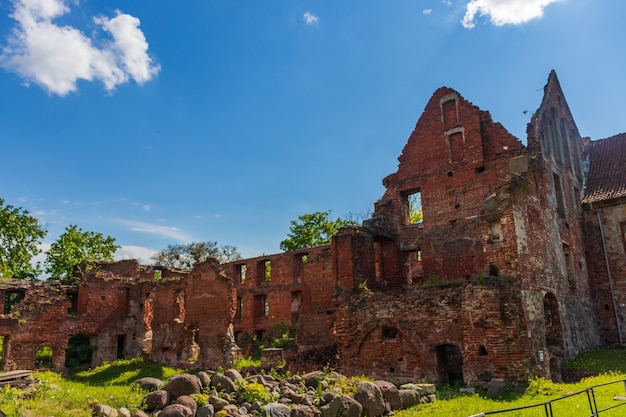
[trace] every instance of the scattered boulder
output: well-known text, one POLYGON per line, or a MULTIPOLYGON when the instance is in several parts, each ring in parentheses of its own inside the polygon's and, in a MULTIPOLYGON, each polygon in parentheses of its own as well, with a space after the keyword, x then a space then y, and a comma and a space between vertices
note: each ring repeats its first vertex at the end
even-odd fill
POLYGON ((421 396, 418 390, 414 389, 399 389, 398 392, 402 402, 402 409, 406 409, 414 406, 420 404, 420 400, 421 396))
POLYGON ((291 408, 291 417, 315 417, 317 413, 315 408, 311 406, 307 405, 299 404, 294 404, 291 408))
POLYGON ((137 383, 141 389, 149 392, 158 390, 164 388, 164 382, 160 379, 152 377, 144 377, 135 381, 136 385, 137 383))
POLYGON ((223 374, 232 380, 233 381, 242 380, 244 379, 240 372, 238 370, 234 369, 230 369, 226 371, 223 374))
POLYGON ((133 415, 132 413, 132 417, 149 417, 149 415, 145 412, 140 410, 138 411, 136 411, 133 415))
POLYGON ((397 387, 393 383, 386 381, 379 380, 374 382, 382 390, 383 397, 388 404, 391 411, 403 409, 402 400, 399 393, 397 387))
POLYGON ((228 405, 230 403, 226 400, 214 395, 212 395, 209 399, 209 403, 213 406, 215 411, 219 411, 221 410, 228 405))
POLYGON ((197 408, 196 417, 213 417, 215 413, 213 405, 209 404, 197 408))
POLYGON ((159 417, 193 417, 194 415, 192 411, 187 407, 181 404, 172 404, 167 406, 158 413, 159 417))
POLYGON ((264 415, 267 417, 291 417, 291 409, 287 406, 283 404, 277 403, 268 403, 263 407, 264 415))
POLYGON ((168 382, 163 389, 169 392, 172 398, 175 399, 182 395, 188 395, 197 394, 201 392, 201 383, 198 377, 187 373, 183 373, 174 376, 170 378, 168 382))
POLYGON ((147 410, 150 411, 158 410, 162 409, 169 404, 170 396, 169 392, 161 389, 156 391, 150 392, 145 396, 145 401, 147 410))
POLYGON ((107 405, 98 405, 93 409, 92 414, 92 416, 97 417, 118 417, 118 411, 114 408, 111 407, 107 405))
POLYGON ((385 413, 386 409, 382 391, 377 384, 367 381, 358 381, 356 385, 357 389, 357 392, 353 398, 363 406, 363 417, 378 417, 385 413))
POLYGON ((181 395, 176 399, 174 403, 183 405, 187 407, 192 411, 192 415, 195 415, 197 410, 197 406, 196 402, 192 397, 185 395, 181 395))
POLYGON ((348 396, 343 396, 340 398, 341 402, 341 407, 338 414, 338 417, 360 417, 363 411, 363 408, 361 404, 353 398, 348 396))
POLYGON ((233 380, 227 376, 223 374, 215 373, 211 378, 210 386, 214 388, 219 392, 224 392, 231 393, 237 391, 236 385, 235 385, 233 380))
POLYGON ((131 417, 131 413, 129 409, 124 407, 121 407, 118 411, 119 417, 131 417))

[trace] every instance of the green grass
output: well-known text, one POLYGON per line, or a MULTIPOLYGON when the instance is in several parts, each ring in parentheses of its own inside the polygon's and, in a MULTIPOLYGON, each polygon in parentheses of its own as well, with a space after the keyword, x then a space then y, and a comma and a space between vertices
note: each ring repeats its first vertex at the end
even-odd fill
MULTIPOLYGON (((599 350, 582 354, 572 361, 565 364, 564 368, 585 370, 597 375, 573 384, 556 383, 540 378, 530 381, 527 387, 511 389, 501 396, 491 398, 483 393, 464 397, 452 390, 440 389, 438 393, 439 400, 433 403, 421 405, 411 409, 397 412, 394 417, 432 417, 437 416, 466 417, 483 412, 501 410, 538 404, 596 385, 626 379, 626 349, 614 349, 612 350, 599 350)), ((569 417, 588 417, 591 413, 587 395, 584 393, 551 403, 554 417, 569 417)), ((626 395, 626 387, 622 382, 593 389, 598 409, 618 404, 612 397, 626 395)), ((539 407, 494 415, 505 417, 539 417, 547 415, 542 404, 539 407)), ((620 417, 626 415, 626 405, 601 413, 600 417, 620 417)))
POLYGON ((137 379, 146 376, 151 376, 165 380, 181 371, 166 367, 140 358, 130 360, 121 360, 69 376, 47 371, 33 373, 34 378, 41 381, 29 395, 14 388, 8 388, 0 389, 0 408, 8 417, 18 417, 24 415, 35 417, 53 416, 58 417, 89 417, 95 405, 105 404, 115 408, 125 407, 133 412, 138 410, 145 393, 132 383, 137 379))
MULTIPOLYGON (((88 417, 96 404, 105 404, 116 408, 125 407, 133 412, 139 409, 144 395, 132 382, 147 375, 165 380, 182 371, 166 367, 140 358, 130 360, 121 360, 72 375, 62 375, 51 372, 34 372, 33 376, 42 382, 29 394, 14 388, 0 388, 0 410, 10 417, 28 416, 33 417, 53 416, 58 417, 88 417)), ((503 396, 490 398, 483 394, 461 396, 451 389, 439 389, 439 400, 433 403, 420 405, 409 410, 396 412, 395 417, 431 417, 438 416, 465 417, 482 412, 506 409, 537 404, 598 384, 626 379, 626 350, 604 350, 583 354, 565 366, 572 369, 584 369, 601 374, 581 381, 575 384, 561 384, 541 379, 534 379, 523 389, 511 387, 503 396)), ((589 416, 590 412, 587 396, 583 394, 553 403, 554 417, 573 416, 589 416)), ((617 395, 625 395, 625 387, 621 382, 596 389, 595 394, 599 409, 616 403, 612 398, 617 395)), ((506 417, 540 417, 546 415, 542 406, 533 409, 496 415, 506 417)), ((614 417, 626 415, 626 406, 599 415, 602 417, 614 417)))

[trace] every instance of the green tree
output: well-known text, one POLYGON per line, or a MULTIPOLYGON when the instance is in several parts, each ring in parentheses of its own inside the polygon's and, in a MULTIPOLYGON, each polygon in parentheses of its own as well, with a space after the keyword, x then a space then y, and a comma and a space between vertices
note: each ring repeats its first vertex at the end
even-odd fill
POLYGON ((191 269, 195 266, 205 261, 209 258, 215 258, 221 263, 229 262, 241 259, 241 256, 236 247, 228 245, 218 246, 217 242, 213 241, 207 241, 205 242, 194 242, 187 244, 168 245, 166 249, 155 254, 152 258, 157 265, 181 269, 191 269))
POLYGON ((45 262, 46 270, 50 275, 50 279, 58 279, 67 282, 76 282, 75 269, 78 275, 87 272, 94 262, 103 261, 113 261, 113 254, 121 247, 115 244, 115 238, 98 233, 89 231, 83 231, 75 225, 71 225, 66 228, 64 233, 53 243, 47 252, 45 262), (82 265, 85 269, 80 269, 82 265))
POLYGON ((342 226, 355 226, 359 224, 356 220, 346 220, 339 217, 334 220, 330 220, 330 211, 323 212, 316 212, 302 215, 298 217, 298 220, 292 220, 290 226, 290 231, 287 238, 280 243, 281 250, 286 251, 290 251, 322 245, 330 243, 332 238, 342 226))
POLYGON ((10 278, 26 279, 33 278, 40 274, 39 264, 35 267, 31 263, 32 258, 41 252, 40 245, 46 234, 37 219, 29 215, 28 211, 5 204, 4 200, 0 198, 0 276, 10 278))

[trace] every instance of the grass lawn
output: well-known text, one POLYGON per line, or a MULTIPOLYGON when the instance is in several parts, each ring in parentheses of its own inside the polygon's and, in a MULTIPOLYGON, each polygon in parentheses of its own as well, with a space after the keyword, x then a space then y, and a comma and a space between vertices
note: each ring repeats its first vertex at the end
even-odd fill
MULTIPOLYGON (((41 381, 31 393, 26 393, 14 388, 0 388, 0 410, 10 417, 28 416, 33 417, 88 417, 96 404, 105 404, 116 408, 125 407, 133 412, 139 409, 144 395, 132 382, 147 375, 165 380, 182 371, 166 367, 140 358, 118 361, 72 375, 62 375, 51 372, 35 372, 32 376, 41 381)), ((500 397, 489 398, 484 393, 461 397, 457 392, 445 387, 440 388, 438 401, 398 412, 393 417, 426 417, 437 416, 466 417, 479 413, 543 403, 548 400, 581 390, 589 386, 626 379, 626 349, 589 352, 580 356, 565 366, 574 369, 584 369, 600 374, 573 384, 559 384, 543 379, 534 379, 525 387, 513 387, 500 397)), ((554 417, 571 416, 590 416, 590 411, 587 394, 570 397, 553 404, 554 417)), ((599 409, 614 404, 613 396, 626 395, 624 383, 616 383, 595 390, 596 401, 599 409)), ((495 415, 506 417, 538 417, 546 415, 543 406, 527 410, 495 415)), ((626 406, 599 415, 602 417, 626 416, 626 406)))

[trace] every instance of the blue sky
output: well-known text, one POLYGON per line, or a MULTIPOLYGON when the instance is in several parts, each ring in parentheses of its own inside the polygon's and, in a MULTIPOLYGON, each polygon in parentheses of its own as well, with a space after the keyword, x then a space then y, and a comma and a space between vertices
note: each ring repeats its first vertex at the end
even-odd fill
POLYGON ((171 244, 208 240, 237 247, 245 258, 279 252, 279 244, 288 234, 289 221, 309 212, 331 210, 334 217, 367 212, 384 191, 380 180, 397 169, 397 158, 431 95, 441 85, 454 88, 523 141, 530 114, 538 108, 550 69, 555 69, 581 134, 596 140, 626 131, 626 24, 626 3, 622 0, 342 0, 184 0, 80 0, 0 0, 0 198, 37 216, 48 231, 44 249, 71 224, 115 237, 122 248, 116 256, 149 260, 150 254, 171 244))

